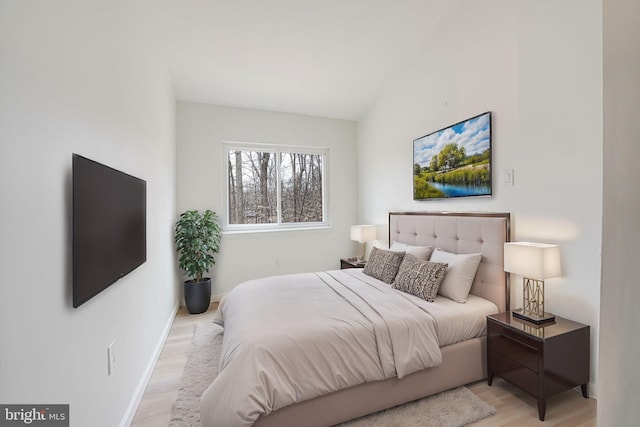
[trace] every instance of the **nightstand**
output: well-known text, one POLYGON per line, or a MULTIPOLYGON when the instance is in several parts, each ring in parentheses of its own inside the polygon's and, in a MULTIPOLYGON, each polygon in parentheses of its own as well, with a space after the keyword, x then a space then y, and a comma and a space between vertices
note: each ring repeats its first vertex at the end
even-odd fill
POLYGON ((588 387, 590 363, 590 326, 556 316, 555 322, 539 325, 526 322, 514 317, 510 311, 487 316, 487 363, 488 385, 491 386, 494 375, 501 377, 535 397, 538 402, 539 420, 544 421, 547 398, 580 385, 583 397, 588 398, 588 387))
POLYGON ((358 268, 364 268, 365 264, 365 262, 364 261, 360 261, 349 259, 348 259, 342 258, 344 259, 340 259, 341 267, 341 269, 358 268))

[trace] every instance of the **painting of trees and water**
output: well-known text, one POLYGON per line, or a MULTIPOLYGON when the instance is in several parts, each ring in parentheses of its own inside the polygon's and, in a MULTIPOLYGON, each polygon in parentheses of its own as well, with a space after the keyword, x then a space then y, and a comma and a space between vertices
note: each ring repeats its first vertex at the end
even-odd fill
POLYGON ((457 197, 491 195, 491 112, 490 111, 414 140, 414 157, 413 184, 414 200, 457 197))

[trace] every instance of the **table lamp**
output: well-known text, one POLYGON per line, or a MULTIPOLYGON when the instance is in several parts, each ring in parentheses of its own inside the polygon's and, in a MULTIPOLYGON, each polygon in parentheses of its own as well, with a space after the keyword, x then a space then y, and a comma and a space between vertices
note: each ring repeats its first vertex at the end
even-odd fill
POLYGON ((357 241, 363 244, 363 249, 362 256, 358 255, 358 261, 364 261, 366 254, 366 242, 369 241, 375 240, 377 236, 377 227, 374 225, 352 225, 350 235, 351 233, 351 240, 357 241))
POLYGON ((555 315, 544 311, 544 291, 545 279, 556 277, 561 275, 560 257, 559 246, 551 244, 524 242, 510 242, 504 244, 504 271, 523 276, 523 308, 512 311, 513 316, 536 324, 540 324, 555 321, 555 315))

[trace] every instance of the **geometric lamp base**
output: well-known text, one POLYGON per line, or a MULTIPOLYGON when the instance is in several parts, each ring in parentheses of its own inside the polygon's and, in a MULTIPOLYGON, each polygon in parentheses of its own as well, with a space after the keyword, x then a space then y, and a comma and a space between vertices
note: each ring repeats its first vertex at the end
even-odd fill
POLYGON ((545 312, 541 315, 537 313, 533 312, 529 312, 522 309, 517 309, 512 311, 513 316, 532 323, 537 324, 542 324, 555 321, 555 315, 551 314, 552 313, 545 312))
POLYGON ((522 309, 514 310, 513 315, 518 318, 538 325, 555 321, 555 316, 544 311, 545 295, 544 289, 545 285, 544 280, 540 280, 523 277, 523 304, 522 309))

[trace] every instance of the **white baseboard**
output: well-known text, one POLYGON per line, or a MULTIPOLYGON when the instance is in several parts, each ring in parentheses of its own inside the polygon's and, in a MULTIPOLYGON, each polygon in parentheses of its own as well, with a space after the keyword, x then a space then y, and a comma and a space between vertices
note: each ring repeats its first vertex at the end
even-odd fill
POLYGON ((589 386, 589 397, 590 397, 596 400, 598 399, 598 392, 597 385, 593 383, 589 383, 588 388, 589 386))
POLYGON ((144 395, 144 393, 153 373, 155 367, 165 343, 178 310, 178 305, 176 305, 168 318, 162 333, 161 338, 158 342, 151 356, 149 361, 132 397, 119 425, 121 427, 126 427, 130 426, 132 422, 138 407, 144 395))

